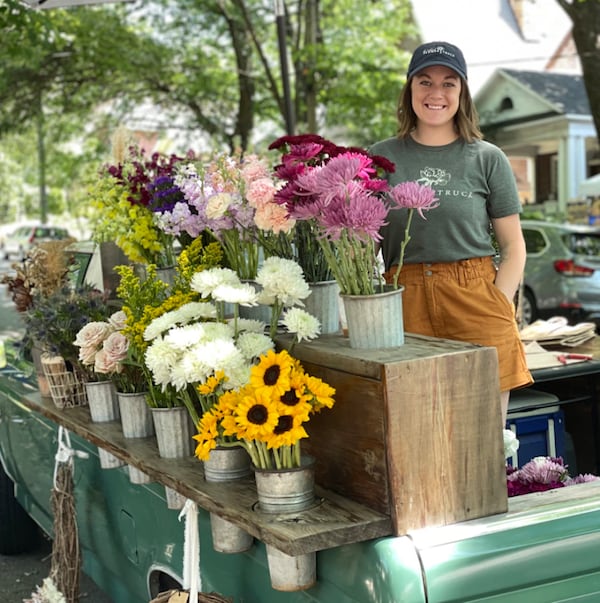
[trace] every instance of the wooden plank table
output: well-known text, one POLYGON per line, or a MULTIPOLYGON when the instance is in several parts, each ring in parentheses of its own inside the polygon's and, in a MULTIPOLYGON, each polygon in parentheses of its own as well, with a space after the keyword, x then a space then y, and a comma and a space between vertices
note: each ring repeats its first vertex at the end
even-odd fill
POLYGON ((317 498, 313 507, 301 513, 276 515, 263 513, 256 508, 257 497, 253 477, 238 482, 214 483, 204 481, 202 463, 194 457, 179 459, 160 458, 154 437, 130 439, 123 438, 120 422, 93 423, 87 406, 58 409, 50 399, 24 388, 19 400, 24 405, 144 472, 155 481, 171 488, 197 503, 199 507, 222 517, 244 529, 253 536, 289 555, 299 555, 385 536, 392 534, 391 517, 317 486, 316 491, 317 498))

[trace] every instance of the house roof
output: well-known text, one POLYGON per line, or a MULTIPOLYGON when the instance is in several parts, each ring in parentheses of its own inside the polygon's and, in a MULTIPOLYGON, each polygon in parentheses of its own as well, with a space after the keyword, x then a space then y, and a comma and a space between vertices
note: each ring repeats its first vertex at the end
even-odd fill
POLYGON ((563 74, 548 72, 524 71, 509 69, 500 69, 506 74, 554 106, 558 113, 586 115, 590 115, 591 111, 582 75, 563 74))
POLYGON ((508 69, 497 69, 473 98, 478 110, 482 127, 552 116, 577 116, 590 118, 591 111, 583 79, 580 75, 508 69))
POLYGON ((497 68, 508 68, 543 71, 548 68, 572 27, 571 20, 555 0, 526 0, 528 16, 529 38, 517 21, 509 0, 443 0, 412 0, 412 10, 422 41, 444 40, 459 46, 463 52, 468 66, 469 83, 472 94, 476 93, 497 68))

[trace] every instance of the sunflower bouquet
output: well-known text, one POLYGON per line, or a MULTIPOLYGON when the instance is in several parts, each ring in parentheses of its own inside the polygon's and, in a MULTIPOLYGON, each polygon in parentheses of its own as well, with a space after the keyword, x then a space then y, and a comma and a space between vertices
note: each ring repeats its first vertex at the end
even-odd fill
POLYGON ((255 467, 263 469, 285 469, 301 467, 301 439, 309 437, 303 425, 316 413, 325 408, 333 408, 335 390, 320 379, 306 373, 298 360, 284 350, 277 353, 272 349, 260 356, 259 362, 251 368, 249 381, 241 387, 226 391, 219 396, 217 404, 203 415, 198 424, 198 432, 194 437, 198 442, 195 453, 200 460, 209 459, 211 450, 218 446, 241 446, 246 449, 255 467))

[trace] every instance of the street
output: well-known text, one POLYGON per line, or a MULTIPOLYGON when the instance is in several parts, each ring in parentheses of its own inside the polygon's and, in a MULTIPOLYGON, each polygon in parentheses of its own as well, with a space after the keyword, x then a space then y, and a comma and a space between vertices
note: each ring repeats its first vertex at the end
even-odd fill
MULTIPOLYGON (((29 599, 36 588, 49 575, 52 547, 51 541, 43 536, 39 547, 30 553, 12 556, 0 555, 0 588, 1 598, 4 603, 21 603, 24 599, 29 599)), ((6 285, 2 284, 0 288, 0 337, 5 340, 19 338, 23 328, 21 319, 8 293, 6 285)), ((112 603, 110 599, 96 586, 94 582, 82 573, 80 585, 80 601, 90 603, 112 603)), ((2 257, 0 261, 0 279, 5 273, 9 273, 12 262, 7 261, 2 257)))

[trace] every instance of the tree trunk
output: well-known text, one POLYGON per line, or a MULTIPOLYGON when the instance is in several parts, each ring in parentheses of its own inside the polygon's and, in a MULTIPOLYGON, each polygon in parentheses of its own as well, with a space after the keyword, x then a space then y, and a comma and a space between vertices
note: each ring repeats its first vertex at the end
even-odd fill
POLYGON ((570 18, 573 24, 572 34, 582 66, 584 82, 589 101, 597 135, 600 140, 600 80, 597 76, 600 72, 600 2, 596 0, 556 0, 570 18))

